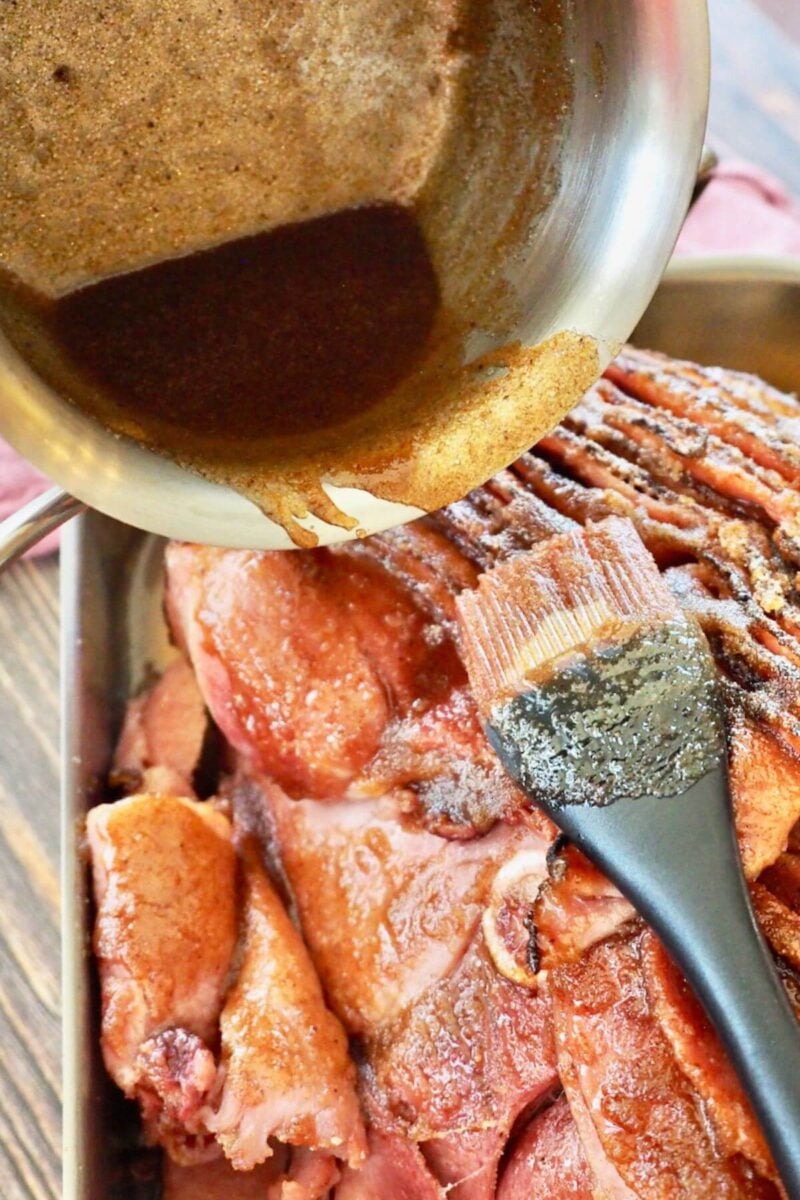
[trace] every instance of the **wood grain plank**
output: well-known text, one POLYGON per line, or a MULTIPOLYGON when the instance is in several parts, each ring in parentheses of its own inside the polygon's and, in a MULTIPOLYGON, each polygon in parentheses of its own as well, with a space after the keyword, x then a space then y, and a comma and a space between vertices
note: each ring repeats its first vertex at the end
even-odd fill
POLYGON ((60 1079, 58 841, 58 670, 57 563, 20 563, 0 578, 0 1195, 5 1200, 57 1200, 60 1194, 60 1079))

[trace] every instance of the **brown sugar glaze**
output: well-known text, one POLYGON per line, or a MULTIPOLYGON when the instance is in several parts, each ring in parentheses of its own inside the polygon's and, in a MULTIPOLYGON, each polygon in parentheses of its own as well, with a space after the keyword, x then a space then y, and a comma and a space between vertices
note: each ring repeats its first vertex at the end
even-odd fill
POLYGON ((313 545, 316 537, 297 522, 310 512, 335 525, 352 528, 357 524, 335 506, 321 486, 323 477, 367 488, 376 494, 431 510, 458 492, 475 438, 493 421, 495 451, 502 459, 513 458, 521 424, 532 431, 543 418, 542 394, 551 396, 552 413, 544 412, 545 427, 559 419, 564 386, 578 394, 595 376, 596 351, 590 340, 564 333, 536 349, 509 345, 466 366, 462 364, 463 329, 441 306, 437 276, 413 213, 396 205, 374 205, 288 226, 110 278, 49 300, 0 278, 0 316, 11 341, 50 385, 108 428, 248 496, 285 528, 296 545, 313 545), (529 397, 527 413, 520 408, 521 391, 529 397), (442 466, 452 463, 452 482, 442 466), (456 403, 460 421, 451 422, 456 403))
POLYGON ((351 210, 266 232, 105 280, 70 293, 42 309, 43 326, 59 348, 73 374, 72 399, 105 424, 122 432, 135 422, 166 454, 181 456, 193 451, 186 430, 198 431, 217 443, 308 434, 333 427, 371 406, 400 382, 419 359, 432 328, 438 301, 437 280, 414 217, 395 204, 351 210), (158 432, 151 430, 152 418, 158 418, 158 432))

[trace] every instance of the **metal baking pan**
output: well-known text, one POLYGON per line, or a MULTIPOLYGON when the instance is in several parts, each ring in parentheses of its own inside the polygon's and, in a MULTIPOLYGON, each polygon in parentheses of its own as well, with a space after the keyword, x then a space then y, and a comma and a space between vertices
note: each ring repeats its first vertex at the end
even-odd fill
MULTIPOLYGON (((159 1187, 148 1157, 136 1149, 136 1114, 106 1079, 99 1051, 98 998, 91 956, 91 905, 82 838, 83 819, 87 808, 102 798, 103 781, 127 696, 140 685, 148 666, 163 667, 170 653, 161 610, 162 541, 91 512, 73 522, 65 534, 62 555, 62 817, 64 1098, 63 1119, 63 1200, 158 1200, 159 1187)), ((778 259, 719 259, 698 259, 673 264, 634 337, 640 345, 710 364, 716 363, 758 373, 782 389, 800 393, 800 262, 778 259)))
POLYGON ((127 698, 142 682, 147 664, 163 668, 170 653, 161 608, 162 540, 136 531, 94 511, 72 521, 64 533, 61 563, 62 868, 63 1157, 63 1200, 158 1200, 155 1164, 137 1150, 137 1118, 134 1106, 124 1100, 105 1074, 99 1047, 99 998, 91 951, 92 909, 89 877, 83 845, 83 822, 87 809, 103 799, 104 780, 127 698))

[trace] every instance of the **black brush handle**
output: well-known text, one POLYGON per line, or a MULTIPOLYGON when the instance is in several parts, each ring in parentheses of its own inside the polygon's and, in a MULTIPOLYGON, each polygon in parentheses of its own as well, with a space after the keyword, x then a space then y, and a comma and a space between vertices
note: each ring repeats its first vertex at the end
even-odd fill
POLYGON ((691 985, 721 1037, 762 1126, 789 1198, 800 1200, 800 1029, 753 914, 733 832, 726 771, 720 766, 680 797, 623 799, 607 807, 568 804, 550 813, 563 830, 617 885, 657 933, 691 985))

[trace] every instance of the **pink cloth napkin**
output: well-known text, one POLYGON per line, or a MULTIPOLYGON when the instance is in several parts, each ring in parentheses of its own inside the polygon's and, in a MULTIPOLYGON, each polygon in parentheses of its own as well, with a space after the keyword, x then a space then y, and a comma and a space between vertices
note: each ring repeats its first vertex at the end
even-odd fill
POLYGON ((773 177, 745 163, 731 160, 715 168, 711 179, 685 221, 674 253, 685 256, 710 254, 743 253, 800 256, 800 206, 773 177))
MULTIPOLYGON (((709 183, 684 224, 676 249, 676 255, 695 255, 732 252, 793 255, 800 256, 800 207, 774 178, 745 163, 730 161, 716 168, 709 183)), ((0 439, 0 520, 48 487, 48 481, 37 471, 22 460, 0 439)), ((57 533, 39 543, 30 553, 45 554, 56 548, 58 542, 57 533)))
MULTIPOLYGON (((39 471, 38 471, 15 453, 7 443, 0 439, 0 520, 4 519, 52 485, 39 471)), ((38 543, 29 553, 39 555, 50 553, 58 547, 58 533, 56 530, 38 543)))

